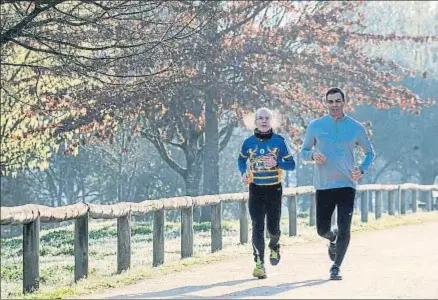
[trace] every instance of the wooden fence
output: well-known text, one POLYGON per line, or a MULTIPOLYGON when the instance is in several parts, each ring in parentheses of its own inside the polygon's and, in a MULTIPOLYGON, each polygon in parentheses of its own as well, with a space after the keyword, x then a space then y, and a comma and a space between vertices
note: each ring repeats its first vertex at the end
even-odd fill
MULTIPOLYGON (((16 207, 0 207, 1 217, 1 225, 23 224, 23 293, 33 292, 39 288, 39 242, 40 222, 60 222, 75 219, 74 247, 74 255, 75 259, 74 276, 75 281, 88 276, 88 218, 99 219, 117 219, 117 272, 119 273, 131 267, 131 217, 150 213, 154 213, 153 226, 153 267, 158 266, 164 263, 164 250, 165 210, 181 210, 181 258, 191 257, 193 253, 193 211, 195 207, 211 206, 211 252, 222 250, 222 232, 221 221, 222 203, 237 202, 240 208, 240 243, 248 243, 248 193, 210 195, 195 197, 179 197, 155 200, 148 200, 138 203, 123 202, 112 205, 99 205, 82 203, 61 207, 50 207, 30 204, 16 207)), ((383 195, 387 192, 387 200, 388 214, 393 215, 397 212, 405 215, 409 209, 415 214, 419 206, 418 199, 419 193, 424 192, 427 200, 423 206, 426 211, 437 209, 438 204, 434 204, 433 191, 438 191, 438 185, 420 185, 407 183, 399 185, 359 185, 357 191, 357 197, 360 201, 361 222, 368 222, 369 195, 375 195, 375 206, 373 207, 376 219, 382 216, 383 195), (411 203, 407 202, 407 194, 411 193, 411 203)), ((289 223, 289 236, 297 236, 297 205, 299 198, 308 195, 313 195, 309 215, 309 226, 315 225, 316 204, 314 187, 309 186, 304 186, 293 188, 284 188, 283 195, 287 200, 289 223)))

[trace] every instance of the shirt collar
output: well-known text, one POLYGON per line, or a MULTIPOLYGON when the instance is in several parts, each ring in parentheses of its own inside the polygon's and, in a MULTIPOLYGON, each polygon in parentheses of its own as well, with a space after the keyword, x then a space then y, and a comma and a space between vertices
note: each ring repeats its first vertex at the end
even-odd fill
POLYGON ((336 121, 343 121, 347 119, 348 116, 345 112, 343 116, 344 117, 342 117, 338 119, 334 118, 331 114, 328 114, 328 116, 331 120, 336 121))

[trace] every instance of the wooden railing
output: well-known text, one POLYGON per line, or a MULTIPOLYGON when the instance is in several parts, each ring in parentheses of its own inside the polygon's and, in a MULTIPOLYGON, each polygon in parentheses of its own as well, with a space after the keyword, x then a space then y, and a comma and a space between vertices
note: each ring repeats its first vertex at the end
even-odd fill
MULTIPOLYGON (((61 207, 51 207, 30 204, 16 207, 1 207, 1 225, 23 224, 23 293, 33 292, 39 288, 39 242, 40 222, 60 222, 75 219, 74 248, 75 265, 74 272, 74 282, 88 276, 88 218, 99 219, 117 219, 117 272, 119 273, 131 267, 131 217, 153 212, 153 267, 158 266, 164 263, 164 250, 165 210, 181 210, 181 258, 191 257, 193 253, 193 211, 195 207, 211 206, 211 252, 222 250, 221 208, 223 203, 232 202, 240 202, 240 243, 248 243, 248 215, 247 211, 248 193, 231 194, 210 195, 195 197, 179 197, 155 200, 148 200, 138 203, 123 202, 112 205, 99 205, 82 203, 61 207)), ((418 193, 423 192, 427 193, 425 210, 430 211, 437 208, 432 195, 432 191, 438 191, 438 185, 419 185, 415 184, 385 185, 359 185, 357 191, 357 196, 360 201, 361 222, 368 222, 368 199, 370 194, 375 193, 375 205, 374 210, 376 220, 382 216, 383 193, 388 193, 388 215, 394 215, 396 211, 400 214, 406 214, 409 208, 415 213, 418 207, 418 193), (412 193, 411 203, 407 203, 407 193, 412 193)), ((300 196, 313 195, 309 215, 309 226, 315 225, 315 219, 316 205, 314 188, 310 186, 304 186, 293 188, 284 188, 283 195, 287 200, 289 223, 289 236, 297 236, 297 204, 300 196)))

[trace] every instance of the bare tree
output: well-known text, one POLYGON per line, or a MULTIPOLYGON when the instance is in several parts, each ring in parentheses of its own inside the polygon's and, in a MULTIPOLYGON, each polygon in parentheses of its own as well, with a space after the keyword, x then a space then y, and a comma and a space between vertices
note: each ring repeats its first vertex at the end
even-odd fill
MULTIPOLYGON (((135 91, 143 94, 143 104, 148 102, 144 95, 150 96, 163 86, 163 82, 173 76, 173 63, 170 57, 181 41, 198 32, 210 20, 212 11, 205 12, 201 2, 179 1, 78 1, 55 0, 39 1, 10 1, 1 1, 0 39, 2 74, 1 96, 2 116, 7 121, 1 123, 0 140, 7 154, 0 161, 1 175, 31 164, 44 167, 53 150, 60 141, 76 138, 83 130, 88 135, 96 131, 109 129, 114 130, 117 123, 109 122, 116 110, 125 105, 135 86, 135 91), (75 135, 70 134, 76 130, 75 135)), ((78 144, 72 141, 69 151, 73 152, 78 144)))

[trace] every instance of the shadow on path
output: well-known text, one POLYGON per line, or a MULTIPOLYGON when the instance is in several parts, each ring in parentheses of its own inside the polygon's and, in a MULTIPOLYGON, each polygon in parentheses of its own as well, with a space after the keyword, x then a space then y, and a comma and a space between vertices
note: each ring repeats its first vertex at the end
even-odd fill
POLYGON ((224 298, 235 298, 255 296, 270 296, 274 295, 298 288, 319 285, 327 282, 330 280, 324 279, 309 280, 298 282, 280 284, 276 286, 263 286, 255 287, 218 296, 206 296, 186 295, 195 292, 221 286, 232 286, 259 279, 252 279, 247 279, 228 281, 207 285, 188 286, 154 292, 122 295, 105 298, 108 299, 133 299, 152 298, 163 297, 199 299, 224 298))

